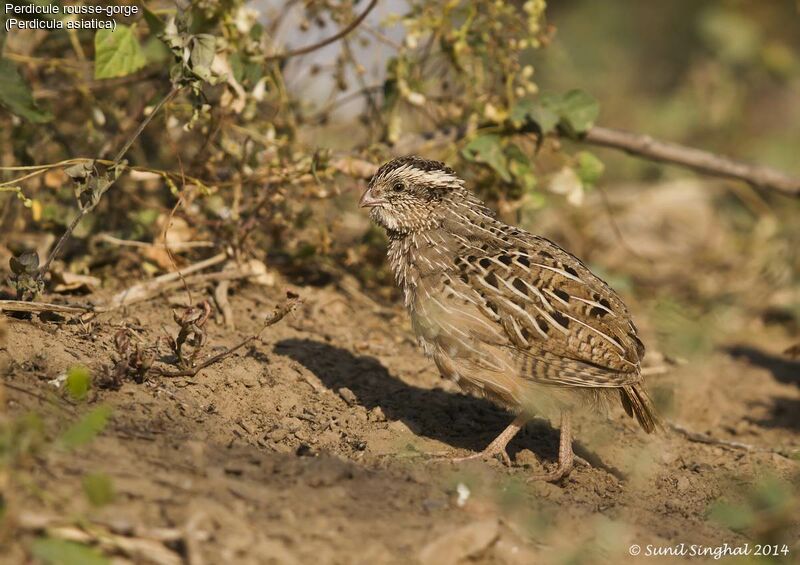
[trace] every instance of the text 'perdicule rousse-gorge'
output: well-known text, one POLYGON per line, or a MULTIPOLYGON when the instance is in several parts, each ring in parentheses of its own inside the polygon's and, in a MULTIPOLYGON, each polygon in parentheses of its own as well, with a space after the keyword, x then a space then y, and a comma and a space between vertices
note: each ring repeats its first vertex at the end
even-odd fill
MULTIPOLYGON (((5 15, 26 16, 59 16, 63 15, 96 16, 110 18, 117 16, 128 17, 139 14, 140 8, 136 5, 88 5, 26 4, 22 5, 18 4, 4 3, 5 15)), ((111 27, 112 23, 95 20, 62 21, 55 19, 45 19, 43 20, 16 20, 16 27, 30 29, 61 29, 73 27, 111 27)))

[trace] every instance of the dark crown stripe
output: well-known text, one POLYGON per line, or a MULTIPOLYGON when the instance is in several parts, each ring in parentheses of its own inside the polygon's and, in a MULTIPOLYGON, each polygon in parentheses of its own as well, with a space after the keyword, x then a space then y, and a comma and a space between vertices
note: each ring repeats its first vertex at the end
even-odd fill
POLYGON ((453 175, 456 174, 454 170, 443 163, 438 161, 424 159, 417 156, 412 155, 394 159, 381 166, 375 174, 373 179, 381 178, 387 175, 391 172, 403 166, 410 166, 424 172, 429 172, 438 171, 453 175))

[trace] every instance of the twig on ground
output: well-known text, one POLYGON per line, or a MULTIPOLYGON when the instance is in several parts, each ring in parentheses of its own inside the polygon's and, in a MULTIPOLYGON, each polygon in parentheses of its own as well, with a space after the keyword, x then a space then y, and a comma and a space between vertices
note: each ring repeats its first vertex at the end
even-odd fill
POLYGON ((82 314, 94 311, 91 307, 85 307, 73 305, 66 305, 38 302, 32 302, 13 300, 0 300, 0 311, 33 312, 52 312, 70 314, 82 314))
MULTIPOLYGON (((166 274, 149 281, 137 284, 116 294, 106 303, 93 306, 66 305, 38 302, 30 302, 14 300, 0 300, 0 311, 37 312, 51 312, 67 314, 98 314, 105 313, 145 301, 177 288, 205 283, 214 283, 258 277, 263 275, 263 271, 250 263, 241 268, 187 277, 182 282, 176 272, 166 274)), ((222 262, 227 258, 226 254, 222 253, 213 257, 190 266, 180 271, 184 275, 204 269, 222 262)))
POLYGON ((786 458, 792 458, 792 451, 797 451, 797 449, 785 448, 771 448, 758 446, 735 441, 715 438, 709 435, 690 430, 679 424, 668 422, 668 428, 689 440, 689 441, 711 445, 715 445, 726 448, 753 452, 774 453, 786 458))
POLYGON ((277 54, 266 56, 264 60, 267 61, 284 60, 293 57, 307 54, 335 42, 344 37, 354 30, 367 16, 377 4, 377 0, 372 0, 363 12, 349 24, 337 33, 330 37, 311 45, 277 54))
POLYGON ((142 291, 138 292, 136 296, 127 298, 122 302, 113 302, 107 305, 94 308, 93 311, 97 313, 104 313, 116 309, 133 305, 133 304, 145 301, 175 289, 189 287, 204 283, 214 283, 227 280, 235 280, 246 279, 260 276, 260 271, 256 270, 249 266, 246 266, 238 270, 232 271, 223 271, 186 277, 184 280, 175 280, 150 286, 142 291))
POLYGON ((142 248, 168 248, 175 251, 184 249, 203 248, 215 247, 215 243, 210 241, 198 241, 176 242, 166 244, 158 242, 145 242, 133 240, 125 240, 117 238, 108 234, 103 233, 96 236, 95 240, 100 241, 114 245, 142 248))
POLYGON ((171 283, 187 275, 224 262, 228 257, 226 253, 222 252, 211 257, 180 270, 165 274, 146 282, 136 284, 121 292, 114 295, 106 305, 96 310, 100 311, 104 311, 130 305, 134 303, 140 302, 158 294, 169 288, 171 283))
POLYGON ((253 341, 259 338, 265 329, 279 322, 299 305, 302 301, 298 296, 291 293, 287 293, 287 299, 277 305, 273 312, 268 316, 261 328, 258 332, 246 338, 234 346, 210 358, 193 368, 177 371, 166 371, 159 369, 154 370, 162 376, 171 377, 191 377, 195 376, 202 370, 226 358, 253 341))

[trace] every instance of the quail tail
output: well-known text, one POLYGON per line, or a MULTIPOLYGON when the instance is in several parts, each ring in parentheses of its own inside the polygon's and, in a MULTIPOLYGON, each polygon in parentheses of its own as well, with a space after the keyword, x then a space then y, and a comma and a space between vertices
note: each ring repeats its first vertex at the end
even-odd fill
POLYGON ((655 408, 647 392, 641 384, 633 384, 635 385, 624 386, 620 388, 620 394, 623 407, 628 415, 636 418, 638 422, 647 433, 651 433, 662 427, 655 408))

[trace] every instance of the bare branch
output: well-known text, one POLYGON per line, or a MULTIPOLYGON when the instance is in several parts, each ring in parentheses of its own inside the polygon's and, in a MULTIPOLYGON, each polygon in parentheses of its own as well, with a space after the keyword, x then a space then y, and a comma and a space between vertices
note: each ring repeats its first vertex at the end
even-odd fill
POLYGON ((284 60, 293 57, 307 54, 326 46, 339 40, 347 35, 357 27, 367 16, 377 4, 377 0, 372 0, 363 12, 347 26, 334 35, 314 44, 282 53, 267 56, 264 61, 284 60))
POLYGON ((647 159, 680 165, 701 172, 717 176, 742 180, 754 186, 777 191, 789 196, 800 196, 800 178, 792 177, 773 168, 745 163, 721 155, 675 143, 659 140, 647 135, 634 133, 621 130, 594 126, 579 140, 590 144, 618 149, 647 159))
MULTIPOLYGON (((707 151, 671 142, 659 140, 647 135, 596 126, 589 129, 578 141, 594 145, 618 149, 646 159, 678 165, 711 175, 744 181, 754 186, 778 192, 788 196, 800 197, 800 177, 794 177, 773 168, 750 164, 707 151)), ((401 153, 410 153, 434 139, 436 144, 456 142, 466 137, 470 132, 464 127, 420 134, 411 141, 403 144, 401 153)), ((369 178, 377 168, 373 163, 342 155, 331 161, 332 167, 347 175, 362 178, 369 178)), ((541 134, 537 124, 526 124, 521 127, 514 127, 509 124, 501 130, 507 134, 541 134)), ((485 123, 478 128, 498 128, 498 123, 485 123)))

